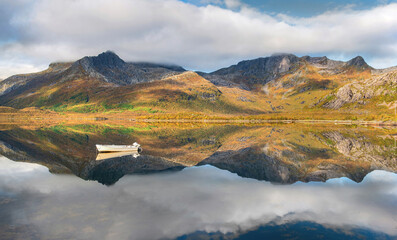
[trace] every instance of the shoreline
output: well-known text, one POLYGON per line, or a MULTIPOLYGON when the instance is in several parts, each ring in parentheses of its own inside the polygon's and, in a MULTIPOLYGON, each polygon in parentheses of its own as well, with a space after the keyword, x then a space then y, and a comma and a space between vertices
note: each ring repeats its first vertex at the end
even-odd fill
POLYGON ((139 122, 163 122, 176 123, 180 122, 187 123, 191 122, 198 123, 200 122, 205 123, 250 123, 248 124, 255 123, 279 123, 288 124, 295 123, 316 124, 325 124, 348 125, 368 125, 397 126, 397 122, 370 121, 354 120, 318 120, 314 119, 308 120, 268 120, 258 119, 242 120, 228 119, 222 120, 200 119, 131 119, 132 121, 139 122))
POLYGON ((362 116, 337 114, 334 115, 335 119, 330 118, 330 115, 326 116, 319 114, 316 116, 312 114, 308 115, 304 113, 300 114, 295 112, 287 114, 286 113, 263 115, 232 115, 228 114, 218 115, 208 115, 201 113, 197 113, 193 112, 189 113, 184 112, 178 113, 150 114, 136 114, 129 112, 109 112, 91 113, 57 112, 46 110, 34 108, 16 109, 5 107, 0 107, 0 124, 16 124, 21 123, 25 124, 29 123, 36 124, 49 124, 74 123, 78 124, 95 123, 121 123, 125 124, 136 123, 184 123, 207 124, 245 124, 249 125, 272 124, 322 124, 345 125, 393 126, 397 126, 397 118, 390 116, 383 120, 376 119, 366 120, 362 116))
POLYGON ((58 115, 48 116, 31 116, 21 115, 6 116, 0 116, 0 124, 16 124, 20 122, 26 123, 28 122, 47 123, 58 123, 73 122, 81 124, 90 123, 117 123, 115 122, 124 123, 174 123, 219 124, 247 124, 251 125, 269 124, 322 124, 345 125, 392 126, 397 126, 397 121, 387 121, 373 120, 369 121, 363 120, 347 120, 333 119, 335 120, 327 119, 328 120, 320 119, 278 119, 280 120, 272 119, 218 119, 199 119, 201 118, 193 119, 162 119, 139 117, 125 117, 103 116, 98 115, 96 116, 62 116, 58 115))

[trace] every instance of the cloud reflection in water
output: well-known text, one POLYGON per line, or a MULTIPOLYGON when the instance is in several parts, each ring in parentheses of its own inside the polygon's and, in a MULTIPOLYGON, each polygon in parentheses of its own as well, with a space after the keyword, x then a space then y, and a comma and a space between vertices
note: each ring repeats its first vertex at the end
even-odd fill
MULTIPOLYGON (((72 175, 51 175, 45 167, 34 164, 13 162, 3 157, 0 160, 0 191, 2 199, 9 198, 18 199, 18 209, 10 209, 13 214, 8 224, 33 226, 39 233, 48 238, 105 239, 148 239, 171 238, 198 231, 214 232, 219 231, 223 233, 249 230, 271 222, 279 224, 300 221, 308 221, 341 228, 352 227, 365 228, 397 236, 397 174, 380 171, 369 173, 362 183, 357 184, 346 178, 335 179, 322 183, 298 183, 290 185, 276 185, 266 182, 243 178, 229 172, 209 166, 188 168, 179 172, 125 176, 113 186, 107 187, 92 181, 84 181, 72 175)), ((17 206, 3 201, 2 207, 11 208, 17 206)))

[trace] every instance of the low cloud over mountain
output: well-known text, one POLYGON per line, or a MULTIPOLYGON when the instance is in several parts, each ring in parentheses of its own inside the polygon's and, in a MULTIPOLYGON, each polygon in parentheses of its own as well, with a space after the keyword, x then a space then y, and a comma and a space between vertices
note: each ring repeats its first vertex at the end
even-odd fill
POLYGON ((175 0, 150 1, 136 0, 97 1, 91 0, 71 1, 51 0, 19 0, 15 1, 5 0, 0 5, 2 22, 1 29, 4 34, 0 34, 0 78, 5 78, 16 73, 44 69, 46 64, 54 59, 63 61, 76 59, 82 55, 94 55, 104 49, 110 49, 123 54, 121 58, 131 61, 139 60, 181 64, 189 69, 211 71, 233 63, 240 59, 247 59, 271 54, 275 52, 291 52, 297 54, 324 55, 343 60, 347 60, 357 55, 363 55, 370 65, 378 68, 397 64, 396 54, 397 4, 379 5, 371 9, 363 10, 354 10, 348 7, 326 12, 319 15, 305 18, 278 14, 269 14, 237 1, 228 1, 230 9, 210 4, 200 6, 175 0))

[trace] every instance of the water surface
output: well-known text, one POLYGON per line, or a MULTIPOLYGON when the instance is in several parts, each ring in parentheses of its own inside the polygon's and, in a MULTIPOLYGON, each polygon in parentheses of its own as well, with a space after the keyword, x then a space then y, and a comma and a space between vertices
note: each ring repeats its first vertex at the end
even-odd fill
POLYGON ((154 125, 132 126, 86 125, 60 125, 37 128, 16 126, 5 126, 0 133, 0 204, 0 239, 265 239, 397 239, 397 168, 395 140, 397 130, 378 128, 294 125, 242 126, 197 126, 193 125, 171 126, 154 125), (144 151, 139 157, 127 156, 96 160, 95 144, 128 144, 136 141, 141 144, 144 151))

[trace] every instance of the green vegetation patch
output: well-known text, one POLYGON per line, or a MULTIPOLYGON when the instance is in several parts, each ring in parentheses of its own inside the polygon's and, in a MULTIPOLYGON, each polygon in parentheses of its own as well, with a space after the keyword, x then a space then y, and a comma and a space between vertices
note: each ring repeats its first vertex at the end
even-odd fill
POLYGON ((75 104, 84 103, 85 101, 85 103, 89 102, 89 97, 87 93, 82 92, 80 93, 79 93, 70 97, 70 98, 66 101, 71 102, 75 104))
POLYGON ((101 105, 105 111, 112 110, 132 110, 134 109, 134 105, 127 103, 111 104, 104 102, 102 102, 101 105))
POLYGON ((307 82, 297 87, 293 93, 289 96, 293 96, 307 91, 322 90, 335 89, 337 86, 338 85, 334 82, 330 80, 322 80, 308 79, 307 82))
POLYGON ((336 98, 335 94, 332 93, 328 95, 324 98, 326 99, 321 100, 321 102, 315 107, 319 108, 323 107, 326 103, 328 103, 332 101, 336 98))
POLYGON ((151 130, 156 127, 154 126, 142 126, 144 127, 136 126, 132 126, 126 127, 122 126, 102 125, 80 124, 78 125, 68 126, 60 125, 48 128, 50 130, 57 133, 78 132, 93 134, 98 134, 102 135, 111 134, 125 134, 127 135, 136 131, 147 131, 151 130))

